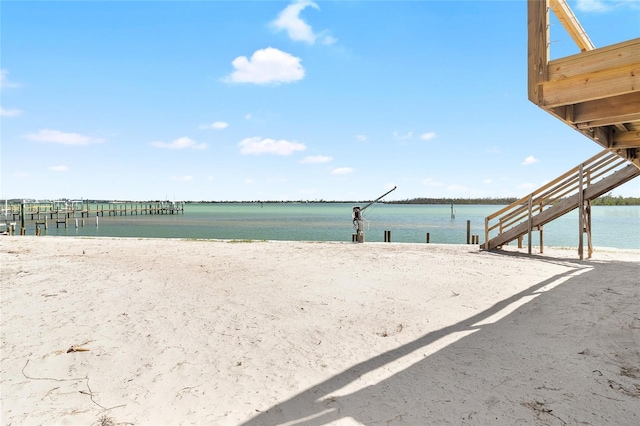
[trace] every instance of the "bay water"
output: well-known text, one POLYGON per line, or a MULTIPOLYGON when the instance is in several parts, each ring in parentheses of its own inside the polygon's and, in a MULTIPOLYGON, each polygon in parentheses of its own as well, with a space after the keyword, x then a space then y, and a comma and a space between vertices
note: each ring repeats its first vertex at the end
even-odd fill
MULTIPOLYGON (((160 238, 248 240, 331 241, 350 241, 354 230, 352 218, 353 203, 186 203, 184 214, 164 215, 110 216, 99 217, 96 224, 96 217, 80 219, 69 219, 68 228, 56 227, 54 221, 42 235, 160 238)), ((484 243, 484 219, 505 206, 491 205, 455 205, 453 218, 450 205, 375 204, 364 210, 366 242, 383 242, 385 231, 391 231, 391 242, 406 243, 426 243, 426 233, 430 234, 430 243, 466 244, 467 220, 471 225, 471 235, 480 235, 480 241, 484 243)), ((593 206, 592 211, 592 238, 595 247, 610 247, 624 249, 640 249, 640 206, 593 206)), ((577 247, 579 235, 578 214, 575 210, 544 226, 544 246, 577 247)), ((35 235, 35 224, 29 221, 26 234, 35 235)), ((533 232, 532 244, 539 245, 538 232, 533 232)))

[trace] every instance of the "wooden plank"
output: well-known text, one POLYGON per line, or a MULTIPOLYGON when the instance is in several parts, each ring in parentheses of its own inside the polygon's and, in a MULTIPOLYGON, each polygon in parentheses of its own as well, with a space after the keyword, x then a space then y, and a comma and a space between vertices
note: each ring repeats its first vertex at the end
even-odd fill
POLYGON ((548 13, 548 5, 547 0, 528 0, 527 4, 528 12, 528 97, 530 101, 538 105, 542 103, 543 98, 540 84, 548 79, 549 46, 548 13))
POLYGON ((550 0, 550 6, 555 15, 577 45, 583 51, 593 50, 595 47, 590 39, 570 8, 565 0, 550 0))
POLYGON ((548 77, 548 81, 555 81, 606 70, 620 68, 640 63, 640 38, 636 38, 625 42, 615 44, 585 52, 549 61, 548 77))
POLYGON ((640 119, 640 87, 639 90, 634 92, 618 96, 610 97, 581 103, 573 106, 573 116, 570 121, 565 113, 566 120, 574 123, 581 123, 596 122, 590 127, 595 127, 635 121, 640 119))
POLYGON ((542 89, 543 99, 542 104, 545 108, 578 103, 627 94, 640 90, 640 62, 632 65, 575 77, 557 81, 542 83, 542 89))

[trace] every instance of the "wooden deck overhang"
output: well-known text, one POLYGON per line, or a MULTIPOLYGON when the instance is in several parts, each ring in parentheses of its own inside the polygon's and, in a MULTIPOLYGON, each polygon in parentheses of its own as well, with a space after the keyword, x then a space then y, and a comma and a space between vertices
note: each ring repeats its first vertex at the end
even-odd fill
POLYGON ((640 38, 630 40, 601 48, 595 48, 564 0, 528 0, 528 90, 529 100, 597 143, 632 162, 636 167, 640 168, 640 38), (581 53, 554 60, 549 59, 549 10, 554 12, 580 49, 581 53))

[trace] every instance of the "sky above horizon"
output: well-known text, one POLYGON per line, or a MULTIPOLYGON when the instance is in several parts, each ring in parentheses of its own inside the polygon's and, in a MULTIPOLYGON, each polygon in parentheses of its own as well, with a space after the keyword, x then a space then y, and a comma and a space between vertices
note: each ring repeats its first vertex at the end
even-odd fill
MULTIPOLYGON (((527 101, 527 1, 111 1, 8 1, 0 2, 0 103, 1 171, 0 198, 153 200, 371 200, 397 185, 386 199, 522 197, 602 150, 598 145, 527 101)), ((568 0, 571 7, 596 47, 640 37, 640 0, 568 0)), ((551 17, 551 58, 580 52, 554 16, 551 17)), ((613 191, 613 195, 640 196, 638 178, 613 191)))

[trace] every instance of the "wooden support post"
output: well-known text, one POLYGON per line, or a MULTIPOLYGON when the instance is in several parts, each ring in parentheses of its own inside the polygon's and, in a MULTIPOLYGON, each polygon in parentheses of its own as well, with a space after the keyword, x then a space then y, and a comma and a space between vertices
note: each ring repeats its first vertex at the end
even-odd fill
POLYGON ((426 233, 426 243, 430 243, 430 233, 426 233))
POLYGON ((470 220, 467 220, 467 226, 466 239, 466 243, 469 244, 470 244, 470 234, 471 236, 470 229, 470 220))
POLYGON ((388 231, 384 231, 384 242, 391 242, 391 231, 387 230, 388 231))
POLYGON ((38 226, 36 226, 36 236, 40 236, 41 234, 40 227, 38 226))
POLYGON ((584 257, 583 243, 584 223, 584 199, 583 176, 583 163, 579 167, 578 190, 578 204, 579 226, 579 230, 578 253, 581 261, 584 257))
POLYGON ((25 225, 25 207, 24 203, 21 203, 20 208, 21 227, 21 235, 24 235, 25 225))
MULTIPOLYGON (((585 224, 587 235, 587 257, 590 258, 592 257, 593 247, 592 243, 591 222, 591 199, 587 199, 585 202, 586 206, 585 207, 585 224)), ((586 176, 586 184, 588 188, 591 183, 591 174, 589 169, 586 176)))
POLYGON ((590 258, 592 257, 593 249, 592 241, 591 224, 591 200, 587 200, 586 203, 585 210, 586 216, 585 220, 587 236, 587 257, 590 258))
POLYGON ((485 238, 484 249, 487 250, 489 249, 489 219, 487 218, 485 218, 485 238))
POLYGON ((543 239, 543 227, 541 224, 538 228, 539 230, 540 248, 540 254, 543 254, 543 246, 544 248, 543 239))
POLYGON ((536 105, 541 105, 543 101, 542 83, 548 80, 549 44, 549 15, 548 0, 528 0, 527 4, 528 24, 528 99, 536 105))
POLYGON ((528 254, 532 254, 532 195, 530 195, 528 199, 528 254))

